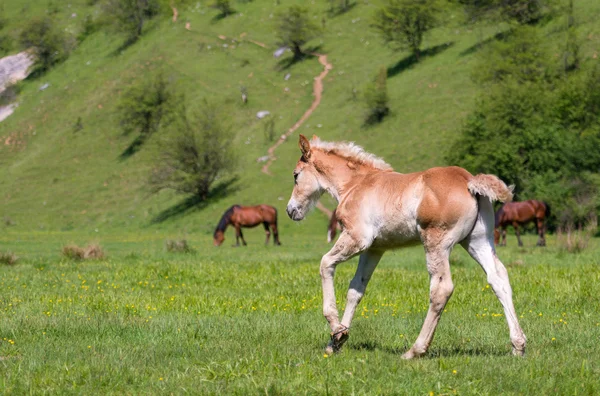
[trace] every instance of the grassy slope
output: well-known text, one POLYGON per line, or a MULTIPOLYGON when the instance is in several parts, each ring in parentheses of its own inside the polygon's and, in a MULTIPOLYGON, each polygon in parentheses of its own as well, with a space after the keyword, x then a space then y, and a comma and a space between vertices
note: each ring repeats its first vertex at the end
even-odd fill
MULTIPOLYGON (((272 177, 261 174, 256 158, 265 154, 268 144, 263 135, 263 124, 254 117, 257 110, 268 109, 277 116, 276 130, 283 132, 302 114, 312 100, 312 78, 321 69, 315 58, 281 71, 271 54, 275 47, 270 16, 278 7, 271 2, 256 1, 237 5, 238 14, 217 22, 211 21, 216 12, 205 7, 180 9, 180 22, 173 24, 165 17, 151 24, 142 40, 121 53, 116 52, 122 42, 118 35, 103 32, 95 33, 81 44, 67 61, 43 77, 25 83, 19 107, 14 115, 0 125, 0 135, 17 137, 21 145, 0 145, 0 195, 3 201, 0 215, 9 217, 18 224, 13 229, 69 230, 74 228, 82 233, 144 227, 209 233, 220 214, 230 204, 272 203, 282 210, 290 191, 290 171, 298 155, 294 137, 276 152, 280 159, 274 164, 272 177), (115 112, 119 94, 136 79, 141 79, 160 69, 177 82, 193 107, 206 98, 222 105, 226 117, 238 132, 236 146, 240 155, 239 181, 235 192, 221 200, 211 202, 201 210, 188 210, 160 224, 152 222, 163 210, 176 207, 184 198, 168 192, 152 197, 146 195, 143 184, 161 138, 157 135, 141 152, 127 160, 121 161, 118 156, 134 138, 120 135, 115 112), (249 38, 267 43, 268 50, 247 42, 241 44, 217 39, 218 34, 236 37, 243 33, 249 38), (247 86, 250 97, 249 105, 243 107, 239 100, 239 85, 247 86), (76 134, 73 128, 79 116, 85 128, 76 134), (41 93, 37 88, 47 81, 51 87, 41 93), (184 21, 191 21, 192 32, 184 30, 184 21), (289 82, 282 78, 287 72, 292 73, 289 82)), ((450 26, 436 29, 425 42, 424 48, 453 44, 418 64, 407 68, 406 53, 394 53, 381 46, 379 39, 369 27, 369 19, 376 5, 360 2, 348 13, 328 20, 325 35, 309 44, 326 53, 335 67, 326 80, 322 104, 301 130, 305 134, 318 133, 322 138, 356 140, 372 151, 383 156, 398 169, 405 172, 443 164, 443 155, 465 116, 472 107, 477 91, 469 76, 476 59, 473 47, 479 40, 497 32, 501 28, 467 28, 460 25, 461 13, 457 11, 448 15, 450 26), (380 64, 390 67, 389 90, 393 115, 381 125, 370 129, 361 129, 362 111, 360 91, 374 75, 380 64), (352 89, 359 90, 359 99, 353 100, 352 89)), ((590 23, 600 7, 589 1, 579 5, 583 23, 581 31, 586 37, 582 56, 591 58, 594 43, 598 42, 598 28, 590 23)), ((9 24, 4 30, 14 32, 25 17, 44 12, 44 6, 35 2, 10 1, 6 7, 9 24)), ((61 4, 56 18, 73 32, 82 16, 95 10, 84 1, 73 1, 71 8, 61 4), (69 18, 74 11, 78 18, 69 18)), ((325 219, 314 215, 303 230, 323 227, 325 219)), ((310 6, 315 15, 323 15, 326 7, 322 4, 310 6)), ((281 224, 285 234, 293 225, 286 221, 281 224)), ((551 34, 554 28, 551 24, 546 30, 551 34)), ((555 32, 549 39, 560 39, 555 32)))

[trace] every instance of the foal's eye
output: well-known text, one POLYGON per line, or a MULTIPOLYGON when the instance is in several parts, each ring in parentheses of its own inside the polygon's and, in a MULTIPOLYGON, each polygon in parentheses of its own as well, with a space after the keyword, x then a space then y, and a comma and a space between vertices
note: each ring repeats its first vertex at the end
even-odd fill
POLYGON ((294 183, 297 184, 297 180, 299 173, 295 173, 293 174, 294 178, 294 183))

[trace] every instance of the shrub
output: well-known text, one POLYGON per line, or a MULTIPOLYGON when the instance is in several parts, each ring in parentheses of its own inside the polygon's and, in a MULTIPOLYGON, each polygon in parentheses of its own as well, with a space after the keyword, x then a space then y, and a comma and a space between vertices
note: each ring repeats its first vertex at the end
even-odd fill
POLYGON ((19 258, 13 253, 11 252, 0 252, 0 264, 7 265, 11 266, 16 264, 19 258))
POLYGON ((149 136, 170 124, 176 111, 176 109, 180 104, 181 97, 176 94, 172 85, 166 80, 162 74, 159 74, 154 77, 132 85, 122 96, 117 110, 119 114, 121 131, 126 135, 131 134, 137 134, 138 136, 124 154, 130 155, 138 151, 149 136))
POLYGON ((235 13, 235 11, 232 7, 229 0, 216 0, 212 3, 211 7, 220 11, 220 15, 221 17, 225 17, 234 13, 235 13))
POLYGON ((424 34, 437 25, 437 20, 438 6, 436 1, 424 0, 388 0, 386 5, 379 9, 375 14, 373 20, 373 27, 379 32, 385 43, 389 44, 395 49, 409 49, 418 61, 420 54, 420 50, 424 34))
POLYGON ((167 252, 174 253, 190 253, 194 251, 188 244, 186 240, 184 239, 180 239, 182 240, 167 240, 166 243, 166 248, 167 252))
POLYGON ((286 46, 292 49, 295 59, 301 59, 304 55, 301 47, 310 40, 319 36, 320 32, 320 28, 311 19, 307 8, 295 5, 277 14, 276 19, 276 24, 275 28, 277 37, 281 46, 286 46))
POLYGON ((21 32, 19 38, 20 45, 24 49, 32 48, 36 59, 36 64, 38 71, 43 72, 47 71, 54 65, 64 60, 68 57, 70 50, 70 46, 64 33, 56 27, 52 19, 47 17, 33 19, 27 23, 21 32))
POLYGON ((389 113, 389 109, 388 105, 389 99, 387 92, 387 70, 385 66, 381 66, 376 78, 372 83, 368 85, 365 91, 364 96, 366 107, 365 124, 369 125, 381 122, 385 116, 389 113))
POLYGON ((80 261, 81 260, 97 259, 101 259, 105 258, 105 254, 101 246, 97 244, 89 244, 85 247, 80 247, 74 244, 63 246, 62 251, 62 255, 68 259, 80 261))
POLYGON ((159 4, 157 0, 105 0, 103 8, 105 13, 114 26, 116 30, 126 35, 126 45, 131 44, 138 40, 142 35, 145 24, 151 19, 159 13, 160 9, 159 4))
POLYGON ((577 228, 570 224, 559 228, 556 237, 558 247, 560 251, 571 253, 578 253, 584 250, 588 247, 590 239, 596 234, 598 228, 597 225, 597 217, 594 215, 589 221, 586 226, 577 228))
POLYGON ((154 193, 164 189, 171 189, 180 193, 191 194, 201 201, 206 199, 214 182, 221 176, 235 167, 236 159, 232 146, 234 136, 230 127, 225 124, 221 115, 215 106, 209 104, 205 101, 202 108, 189 116, 183 107, 174 124, 173 132, 162 143, 157 165, 153 169, 148 182, 150 189, 154 193))
POLYGON ((265 140, 268 142, 272 142, 275 138, 276 134, 275 125, 275 117, 276 116, 272 115, 267 117, 267 118, 264 122, 264 131, 263 129, 265 140))

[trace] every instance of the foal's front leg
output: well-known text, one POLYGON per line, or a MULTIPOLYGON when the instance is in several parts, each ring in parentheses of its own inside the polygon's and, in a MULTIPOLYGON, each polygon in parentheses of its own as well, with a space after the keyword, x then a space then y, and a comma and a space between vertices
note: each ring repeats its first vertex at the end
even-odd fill
POLYGON ((433 339, 436 328, 444 308, 451 296, 454 288, 450 273, 449 260, 449 251, 441 247, 428 249, 426 246, 427 267, 430 277, 430 304, 428 312, 420 333, 412 348, 404 354, 401 358, 408 359, 421 356, 426 353, 433 339))
POLYGON ((348 337, 347 331, 347 327, 340 323, 335 297, 334 282, 333 281, 337 264, 347 260, 364 250, 360 243, 347 232, 343 232, 340 237, 330 251, 322 257, 320 268, 320 272, 322 280, 323 296, 323 314, 329 323, 332 334, 332 338, 325 351, 330 354, 338 350, 348 337))

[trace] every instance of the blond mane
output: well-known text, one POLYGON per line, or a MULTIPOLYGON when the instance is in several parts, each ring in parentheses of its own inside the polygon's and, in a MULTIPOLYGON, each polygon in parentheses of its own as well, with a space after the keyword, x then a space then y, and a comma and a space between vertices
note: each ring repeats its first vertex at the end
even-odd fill
POLYGON ((313 137, 310 142, 311 148, 317 149, 327 153, 331 153, 342 157, 351 161, 366 165, 381 170, 393 170, 393 168, 381 158, 367 152, 360 146, 352 142, 328 142, 320 140, 318 137, 313 137))

